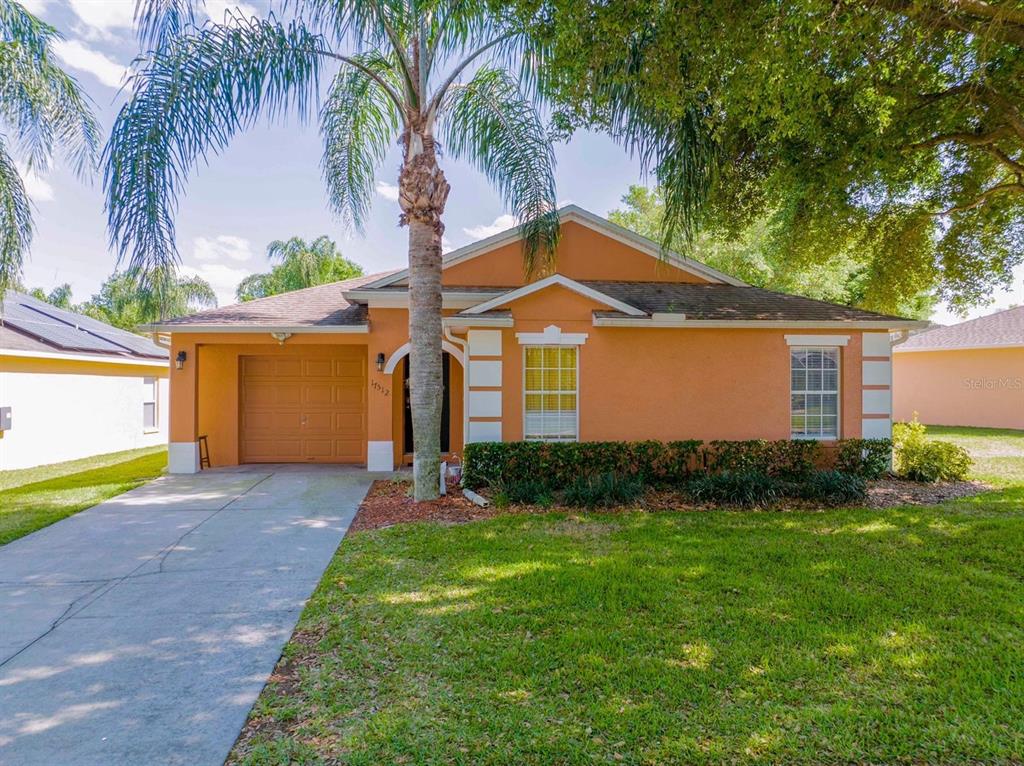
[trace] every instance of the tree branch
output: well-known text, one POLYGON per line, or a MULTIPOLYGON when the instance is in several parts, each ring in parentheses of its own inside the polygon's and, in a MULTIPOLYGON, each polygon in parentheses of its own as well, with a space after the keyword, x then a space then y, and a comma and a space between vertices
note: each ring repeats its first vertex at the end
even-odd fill
POLYGON ((375 72, 358 61, 347 56, 341 55, 328 50, 320 49, 312 52, 332 58, 347 64, 364 73, 382 87, 384 91, 396 106, 402 116, 404 122, 406 119, 406 108, 400 96, 388 82, 381 77, 375 72))
POLYGON ((924 141, 911 144, 906 148, 910 150, 922 150, 936 147, 945 143, 960 143, 975 147, 987 147, 1012 134, 1006 126, 1001 126, 987 133, 975 133, 963 131, 958 131, 937 135, 924 141))
POLYGON ((980 207, 993 197, 1001 194, 1008 193, 1024 194, 1024 183, 1019 180, 1005 182, 989 188, 977 196, 975 199, 968 203, 953 206, 943 211, 933 214, 936 216, 945 216, 960 212, 965 212, 980 207))

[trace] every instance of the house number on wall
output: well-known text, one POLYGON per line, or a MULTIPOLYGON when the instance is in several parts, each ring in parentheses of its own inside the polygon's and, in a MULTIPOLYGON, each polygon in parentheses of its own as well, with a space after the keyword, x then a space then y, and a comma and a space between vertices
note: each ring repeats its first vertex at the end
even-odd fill
POLYGON ((390 395, 390 390, 377 381, 372 381, 372 388, 383 394, 386 397, 390 395))

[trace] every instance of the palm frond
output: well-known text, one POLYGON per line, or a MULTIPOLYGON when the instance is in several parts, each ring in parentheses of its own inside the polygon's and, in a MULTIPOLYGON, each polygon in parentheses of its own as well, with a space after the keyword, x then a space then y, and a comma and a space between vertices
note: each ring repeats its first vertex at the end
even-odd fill
POLYGON ((23 260, 31 242, 33 232, 30 203, 21 177, 10 154, 0 134, 0 298, 8 288, 17 284, 20 278, 23 260))
POLYGON ((62 38, 55 29, 39 20, 10 0, 0 0, 0 119, 10 126, 17 149, 26 156, 29 169, 45 168, 55 148, 60 147, 75 171, 80 174, 92 170, 95 166, 100 144, 99 130, 91 112, 89 99, 79 87, 75 79, 64 72, 54 61, 52 43, 62 38))
POLYGON ((524 262, 528 273, 535 267, 538 256, 553 257, 560 227, 555 208, 554 151, 538 113, 530 101, 522 94, 516 81, 504 70, 496 68, 481 68, 469 83, 453 86, 440 113, 444 144, 451 155, 468 160, 478 167, 495 186, 518 220, 524 231, 524 262))
POLYGON ((196 1, 202 4, 203 0, 137 0, 134 17, 138 31, 139 41, 144 48, 150 50, 164 48, 175 39, 185 34, 196 25, 196 1))
POLYGON ((190 171, 211 152, 221 152, 235 134, 253 125, 263 114, 274 120, 293 110, 302 120, 308 117, 317 94, 322 40, 295 21, 287 25, 271 20, 239 19, 232 26, 208 25, 193 35, 177 38, 149 58, 131 81, 132 97, 119 113, 105 152, 105 185, 109 232, 120 263, 127 259, 130 270, 146 272, 155 269, 154 275, 178 262, 174 223, 178 196, 190 171))
MULTIPOLYGON (((397 133, 401 119, 394 104, 380 85, 361 69, 347 69, 337 75, 321 113, 321 128, 324 144, 324 152, 321 165, 331 207, 342 220, 360 230, 368 213, 373 193, 376 168, 384 159, 389 145, 397 133)), ((384 58, 378 55, 357 57, 363 64, 383 77, 394 77, 394 70, 384 58)))

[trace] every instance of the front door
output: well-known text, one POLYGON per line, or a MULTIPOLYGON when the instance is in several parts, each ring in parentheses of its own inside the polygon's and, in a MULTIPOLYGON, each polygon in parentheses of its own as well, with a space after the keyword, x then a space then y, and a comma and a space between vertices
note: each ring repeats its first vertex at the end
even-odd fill
MULTIPOLYGON (((443 399, 441 419, 441 452, 450 452, 450 357, 448 352, 443 352, 442 366, 443 372, 443 399)), ((409 382, 409 356, 402 361, 403 375, 404 419, 404 453, 410 455, 414 453, 409 382)))

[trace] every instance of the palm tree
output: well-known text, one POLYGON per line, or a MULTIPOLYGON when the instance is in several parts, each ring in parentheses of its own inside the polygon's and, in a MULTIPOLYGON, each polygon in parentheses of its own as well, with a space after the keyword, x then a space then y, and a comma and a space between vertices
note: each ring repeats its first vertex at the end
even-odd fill
POLYGON ((107 208, 112 239, 131 268, 142 272, 175 266, 174 212, 182 180, 208 152, 222 151, 236 133, 253 125, 260 117, 311 116, 323 67, 336 67, 319 118, 324 147, 322 170, 332 208, 345 220, 360 228, 374 191, 374 172, 396 138, 402 150, 399 179, 400 224, 409 226, 410 374, 416 500, 437 497, 442 383, 441 238, 449 185, 437 161, 441 145, 451 157, 472 161, 492 182, 524 226, 524 265, 529 271, 538 257, 552 257, 559 232, 554 198, 553 150, 533 101, 537 80, 534 68, 544 55, 498 4, 469 0, 296 0, 297 17, 289 21, 231 18, 229 23, 194 28, 191 0, 141 0, 137 12, 142 40, 152 48, 131 83, 132 96, 119 115, 106 151, 107 208))
POLYGON ((33 232, 31 204, 13 152, 19 154, 27 172, 46 170, 55 149, 60 148, 76 172, 82 174, 94 168, 99 146, 99 133, 87 101, 74 79, 61 70, 54 61, 52 42, 61 38, 57 31, 34 16, 13 0, 0 0, 0 294, 19 281, 23 262, 31 243, 33 232))
POLYGON ((267 246, 268 260, 277 261, 269 273, 253 274, 243 279, 236 290, 238 301, 246 301, 299 289, 348 279, 363 275, 363 270, 359 265, 343 257, 336 244, 325 234, 309 243, 299 237, 293 237, 285 241, 276 239, 267 246))

